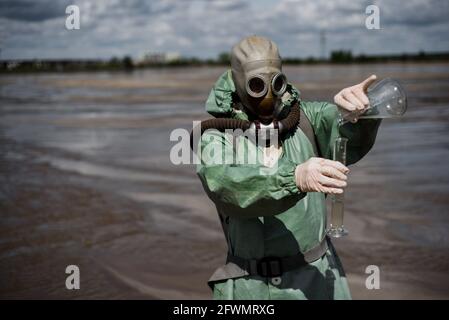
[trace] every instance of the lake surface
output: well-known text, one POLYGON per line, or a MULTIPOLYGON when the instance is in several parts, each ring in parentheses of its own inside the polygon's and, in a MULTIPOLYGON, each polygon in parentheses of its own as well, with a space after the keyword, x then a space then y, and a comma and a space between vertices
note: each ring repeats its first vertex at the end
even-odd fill
MULTIPOLYGON (((214 82, 225 69, 220 67, 135 70, 129 73, 118 72, 0 75, 0 298, 211 298, 206 281, 215 268, 224 263, 226 246, 214 207, 204 192, 192 165, 173 165, 169 158, 170 149, 175 143, 170 141, 170 133, 177 128, 191 129, 192 121, 209 118, 204 109, 204 103, 214 82), (72 264, 80 266, 82 289, 73 291, 65 289, 65 267, 72 264)), ((374 73, 380 78, 391 77, 400 80, 408 93, 409 109, 404 118, 383 120, 374 149, 351 170, 346 198, 346 221, 350 236, 334 242, 342 258, 355 298, 449 298, 449 182, 449 63, 415 64, 395 64, 332 66, 289 66, 284 69, 287 76, 300 90, 304 100, 332 101, 333 95, 346 86, 355 84, 374 73), (380 265, 384 290, 369 292, 364 288, 365 267, 371 264, 380 265)))

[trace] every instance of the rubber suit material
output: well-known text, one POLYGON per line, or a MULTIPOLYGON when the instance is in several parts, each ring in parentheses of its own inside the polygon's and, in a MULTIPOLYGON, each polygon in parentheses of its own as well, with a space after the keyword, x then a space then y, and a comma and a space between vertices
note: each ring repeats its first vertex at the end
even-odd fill
MULTIPOLYGON (((197 167, 197 173, 209 198, 215 203, 218 213, 223 217, 226 224, 228 248, 233 255, 249 259, 257 259, 268 256, 289 256, 308 251, 325 239, 326 219, 325 194, 316 192, 304 193, 299 191, 295 183, 294 173, 296 166, 315 156, 310 142, 299 127, 297 130, 288 134, 282 142, 283 151, 273 171, 258 164, 214 164, 212 156, 206 152, 201 154, 201 162, 197 167)), ((330 245, 329 249, 323 257, 299 269, 287 272, 275 279, 253 276, 227 277, 220 279, 212 277, 209 283, 216 299, 351 299, 345 275, 334 248, 330 245)), ((349 139, 347 147, 347 164, 353 164, 366 155, 373 145, 381 121, 376 119, 362 120, 354 124, 349 123, 339 128, 336 121, 338 113, 337 107, 333 104, 325 102, 311 102, 301 101, 301 107, 312 124, 321 156, 331 160, 333 140, 340 135, 349 139)), ((206 111, 217 117, 229 117, 241 119, 249 119, 247 114, 232 107, 235 90, 230 70, 218 79, 211 92, 206 103, 206 111)), ((220 147, 224 156, 233 156, 234 152, 245 157, 262 154, 262 149, 248 139, 240 139, 236 147, 232 147, 233 139, 230 134, 216 131, 206 131, 199 142, 203 150, 212 147, 220 147)), ((289 108, 292 101, 301 94, 290 83, 287 89, 291 96, 283 102, 285 108, 289 108)))

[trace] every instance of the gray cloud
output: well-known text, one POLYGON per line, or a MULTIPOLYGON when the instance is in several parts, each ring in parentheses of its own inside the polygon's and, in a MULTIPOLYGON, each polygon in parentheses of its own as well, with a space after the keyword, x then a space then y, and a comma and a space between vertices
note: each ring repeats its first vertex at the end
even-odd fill
POLYGON ((399 0, 395 1, 379 0, 368 1, 324 0, 262 0, 255 2, 240 0, 189 1, 177 0, 130 0, 126 1, 112 0, 103 1, 85 0, 73 0, 69 2, 79 5, 81 14, 81 30, 69 31, 64 28, 66 1, 46 1, 32 2, 21 0, 0 2, 0 44, 2 48, 1 58, 45 58, 74 57, 83 58, 121 56, 127 54, 136 57, 147 51, 174 51, 189 56, 212 57, 223 51, 228 51, 235 42, 248 34, 258 34, 268 36, 278 43, 282 56, 303 56, 320 54, 319 35, 321 30, 326 30, 328 51, 338 49, 347 49, 357 53, 397 53, 422 50, 449 50, 447 31, 449 27, 449 2, 434 0, 399 0), (366 30, 365 25, 365 7, 373 2, 381 8, 381 30, 366 30))
POLYGON ((63 16, 65 13, 65 8, 70 4, 70 0, 62 1, 40 0, 22 0, 18 1, 12 0, 2 0, 0 3, 0 17, 5 18, 22 21, 43 21, 45 20, 63 16))
POLYGON ((394 24, 412 27, 413 26, 425 26, 434 25, 440 23, 448 23, 449 6, 449 2, 437 0, 419 1, 413 0, 407 2, 407 5, 401 5, 402 3, 393 2, 384 0, 379 3, 383 20, 387 25, 394 24))

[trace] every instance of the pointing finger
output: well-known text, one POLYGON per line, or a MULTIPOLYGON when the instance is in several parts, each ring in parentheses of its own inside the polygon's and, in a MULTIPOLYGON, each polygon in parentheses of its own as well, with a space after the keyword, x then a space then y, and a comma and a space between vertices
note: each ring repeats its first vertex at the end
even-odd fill
POLYGON ((376 81, 377 77, 376 75, 372 75, 359 84, 359 86, 361 86, 363 91, 366 92, 368 88, 372 83, 376 81))

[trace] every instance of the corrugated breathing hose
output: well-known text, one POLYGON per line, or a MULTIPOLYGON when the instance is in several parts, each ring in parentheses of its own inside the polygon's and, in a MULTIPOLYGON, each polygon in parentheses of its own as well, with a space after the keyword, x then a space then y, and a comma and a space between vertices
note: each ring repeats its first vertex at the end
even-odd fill
MULTIPOLYGON (((200 136, 208 129, 215 129, 221 132, 225 132, 225 130, 234 130, 241 129, 243 132, 253 127, 255 130, 256 137, 262 126, 259 121, 252 121, 235 119, 225 118, 214 118, 202 121, 200 124, 201 127, 200 136)), ((300 113, 299 102, 295 101, 287 117, 279 121, 275 120, 269 125, 264 127, 272 129, 279 129, 280 134, 287 132, 298 126, 300 119, 300 113)), ((193 151, 194 140, 193 142, 193 132, 197 130, 195 126, 190 135, 190 146, 193 151)))

